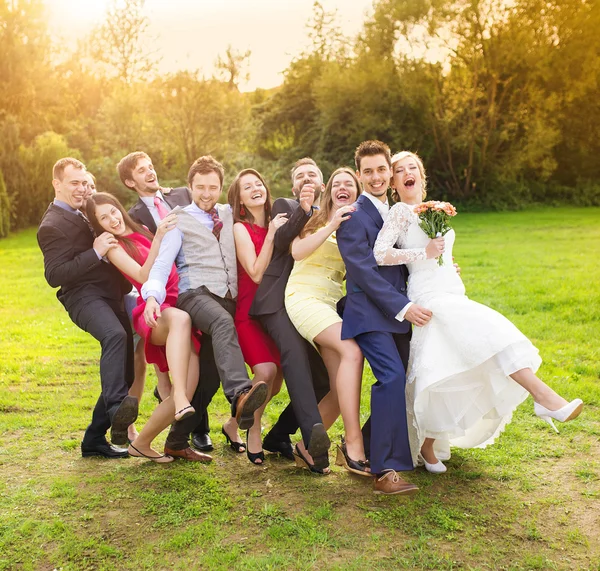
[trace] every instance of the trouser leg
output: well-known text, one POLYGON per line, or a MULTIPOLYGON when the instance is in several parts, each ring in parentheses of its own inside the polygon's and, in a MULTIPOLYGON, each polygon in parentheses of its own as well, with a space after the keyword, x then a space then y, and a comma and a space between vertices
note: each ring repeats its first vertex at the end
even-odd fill
POLYGON ((200 288, 186 292, 179 296, 177 306, 188 313, 192 319, 193 326, 201 331, 210 335, 212 339, 216 365, 225 395, 231 403, 235 395, 252 386, 247 373, 243 356, 239 344, 234 324, 233 316, 235 311, 235 302, 212 295, 206 288, 200 288))
MULTIPOLYGON (((300 428, 304 444, 308 447, 313 426, 322 421, 318 408, 313 383, 309 358, 305 340, 296 330, 284 309, 272 314, 260 316, 260 321, 268 335, 273 339, 280 353, 281 366, 295 416, 300 428)), ((291 416, 288 411, 285 420, 291 424, 291 416)))
POLYGON ((362 352, 372 368, 376 381, 371 390, 371 448, 370 452, 371 470, 376 474, 388 469, 400 471, 412 470, 413 466, 408 434, 405 393, 405 370, 392 334, 383 332, 372 332, 357 336, 356 340, 362 352))

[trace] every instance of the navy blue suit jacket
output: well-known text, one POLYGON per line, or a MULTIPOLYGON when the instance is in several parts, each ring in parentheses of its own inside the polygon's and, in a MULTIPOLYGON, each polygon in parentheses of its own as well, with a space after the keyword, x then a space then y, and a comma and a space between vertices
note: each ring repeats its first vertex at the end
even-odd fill
POLYGON ((412 325, 406 320, 400 322, 394 318, 406 305, 409 301, 406 295, 406 283, 408 272, 405 265, 393 266, 378 266, 373 254, 373 248, 379 231, 383 225, 383 219, 374 205, 366 196, 361 195, 355 204, 356 210, 349 219, 341 224, 336 233, 338 246, 346 267, 347 295, 343 309, 342 339, 353 338, 360 334, 375 331, 395 333, 407 333, 412 325))

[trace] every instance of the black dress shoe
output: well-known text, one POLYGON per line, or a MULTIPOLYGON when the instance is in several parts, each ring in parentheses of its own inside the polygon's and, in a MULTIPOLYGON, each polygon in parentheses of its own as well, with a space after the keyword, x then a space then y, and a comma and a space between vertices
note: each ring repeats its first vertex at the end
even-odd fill
POLYGON ((128 395, 123 400, 114 410, 111 415, 111 443, 114 445, 123 445, 128 444, 127 431, 128 427, 136 421, 138 414, 138 399, 128 395))
POLYGON ((198 434, 194 433, 191 440, 193 447, 200 451, 205 452, 214 450, 213 444, 211 439, 209 433, 198 434))
POLYGON ((273 453, 277 453, 290 460, 294 461, 294 455, 293 448, 289 440, 285 441, 277 440, 267 435, 263 441, 263 449, 273 453))
POLYGON ((111 459, 121 458, 125 458, 129 457, 127 449, 119 448, 108 443, 107 442, 88 445, 81 444, 81 449, 82 457, 87 457, 98 456, 111 459))

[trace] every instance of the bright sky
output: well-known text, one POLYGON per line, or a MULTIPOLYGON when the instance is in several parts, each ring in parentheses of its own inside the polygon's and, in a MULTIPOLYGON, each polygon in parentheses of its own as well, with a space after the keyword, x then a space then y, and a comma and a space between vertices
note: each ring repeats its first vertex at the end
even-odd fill
MULTIPOLYGON (((156 46, 162 56, 160 72, 168 72, 183 69, 198 70, 207 75, 212 74, 217 56, 223 55, 228 45, 242 52, 250 49, 252 53, 250 60, 250 81, 243 89, 248 91, 258 87, 269 88, 282 83, 281 72, 286 69, 291 59, 310 43, 305 27, 313 11, 313 0, 146 0, 146 11, 151 23, 151 36, 157 38, 156 46)), ((45 0, 48 10, 48 19, 55 36, 72 46, 102 20, 109 0, 45 0)), ((352 36, 359 32, 366 15, 371 10, 373 0, 320 0, 326 11, 338 10, 338 22, 346 34, 352 36)))

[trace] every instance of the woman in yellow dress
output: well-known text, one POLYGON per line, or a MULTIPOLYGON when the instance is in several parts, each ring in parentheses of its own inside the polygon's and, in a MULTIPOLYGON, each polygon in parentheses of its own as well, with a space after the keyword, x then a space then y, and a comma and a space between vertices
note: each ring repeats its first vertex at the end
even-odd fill
MULTIPOLYGON (((345 267, 338 249, 335 234, 340 225, 355 210, 353 205, 360 192, 360 185, 355 175, 349 168, 343 167, 336 170, 329 179, 321 202, 322 208, 313 215, 300 234, 292 243, 291 250, 295 263, 287 284, 285 295, 286 310, 292 322, 299 332, 320 351, 329 374, 331 391, 319 402, 319 409, 324 425, 328 429, 335 421, 341 412, 345 430, 345 441, 338 449, 338 464, 344 465, 348 470, 366 476, 370 475, 365 455, 359 415, 362 372, 364 358, 354 339, 341 340, 342 320, 337 312, 336 305, 343 295, 343 282, 345 274, 345 267)), ((297 465, 311 466, 310 457, 296 446, 297 465)))

